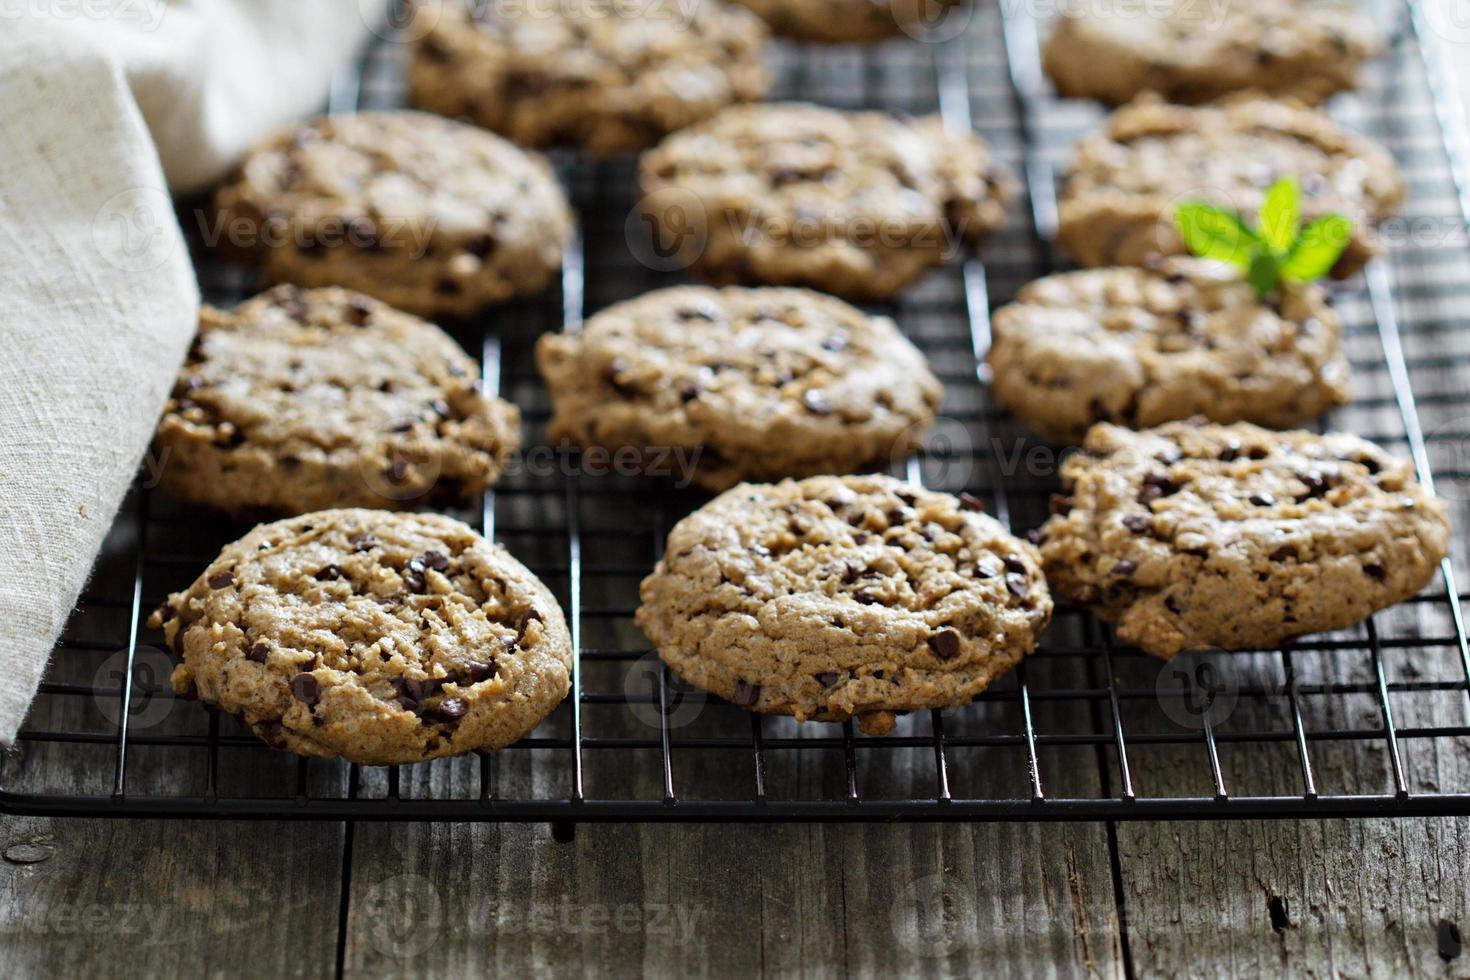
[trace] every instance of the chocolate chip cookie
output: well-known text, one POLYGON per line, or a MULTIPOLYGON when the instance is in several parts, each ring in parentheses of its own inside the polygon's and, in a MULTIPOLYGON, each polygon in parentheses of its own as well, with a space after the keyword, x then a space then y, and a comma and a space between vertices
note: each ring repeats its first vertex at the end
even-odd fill
POLYGON ((639 149, 732 103, 760 99, 770 83, 761 55, 767 31, 757 16, 717 0, 689 4, 671 0, 649 0, 631 8, 612 0, 553 0, 537 6, 514 0, 432 0, 416 10, 417 40, 407 74, 415 106, 482 125, 528 147, 574 144, 600 154, 639 149))
POLYGON ((639 161, 645 213, 656 223, 663 246, 715 282, 809 286, 857 300, 885 300, 967 245, 977 243, 1002 225, 1014 183, 979 136, 947 132, 938 116, 905 120, 879 112, 848 112, 800 103, 729 107, 713 118, 669 137, 639 161))
POLYGON ((149 622, 163 628, 169 647, 182 661, 171 676, 175 693, 236 716, 276 749, 373 765, 403 764, 509 745, 530 731, 565 698, 569 688, 572 647, 562 611, 548 589, 518 561, 462 523, 439 515, 349 509, 323 511, 257 527, 225 550, 187 590, 170 596, 149 622))
POLYGON ((1063 96, 1092 98, 1119 105, 1145 92, 1154 92, 1175 103, 1199 103, 1247 89, 1317 103, 1338 91, 1355 87, 1360 66, 1383 47, 1379 32, 1355 5, 1324 0, 1232 0, 1224 5, 1192 0, 1104 0, 1064 12, 1044 49, 1044 67, 1063 96))
POLYGON ((613 450, 632 446, 687 471, 668 473, 720 491, 742 480, 847 472, 904 457, 918 448, 941 400, 942 388, 919 352, 886 317, 870 316, 840 300, 800 288, 679 287, 657 291, 608 308, 589 319, 580 332, 542 336, 536 357, 554 402, 549 437, 613 450))
POLYGON ((735 0, 759 15, 776 34, 800 40, 818 42, 872 42, 903 33, 924 40, 931 29, 944 25, 946 17, 957 14, 951 8, 960 6, 969 0, 826 0, 735 0))
POLYGON ((200 330, 176 382, 155 436, 155 454, 161 462, 161 486, 176 497, 234 512, 267 511, 298 513, 338 506, 400 508, 433 499, 472 499, 492 484, 519 445, 519 413, 513 405, 481 394, 478 365, 436 326, 363 295, 339 288, 305 289, 281 285, 228 311, 205 307, 200 316, 200 330))
POLYGON ((1117 624, 1119 638, 1166 659, 1184 650, 1211 647, 1231 650, 1275 647, 1297 636, 1353 626, 1376 610, 1408 598, 1425 586, 1446 554, 1449 525, 1444 505, 1414 481, 1412 465, 1353 435, 1270 431, 1248 424, 1173 423, 1140 433, 1100 423, 1062 468, 1063 495, 1053 501, 1055 515, 1040 530, 1042 559, 1054 594, 1117 624))
POLYGON ((1152 268, 1114 268, 1063 273, 1036 281, 1021 289, 1015 302, 997 311, 992 319, 993 343, 988 355, 994 396, 1032 429, 1059 443, 1078 443, 1095 421, 1113 421, 1135 429, 1201 415, 1218 422, 1250 421, 1278 429, 1301 424, 1348 400, 1348 365, 1341 348, 1339 320, 1319 286, 1286 284, 1275 299, 1263 302, 1235 268, 1177 257, 1152 268))
POLYGON ((1187 254, 1174 223, 1174 209, 1185 201, 1200 200, 1255 218, 1269 187, 1280 178, 1293 177, 1300 183, 1304 221, 1335 211, 1348 217, 1354 224, 1351 240, 1332 274, 1350 276, 1376 253, 1375 224, 1396 211, 1406 193, 1398 168, 1385 150, 1338 127, 1324 114, 1294 103, 1243 96, 1218 105, 1196 108, 1168 105, 1149 95, 1113 113, 1101 131, 1080 141, 1061 198, 1058 240, 1084 266, 1141 265, 1151 255, 1187 254))
POLYGON ((1034 547, 1009 535, 970 498, 932 492, 881 475, 738 485, 677 524, 670 533, 664 557, 643 584, 636 620, 668 664, 685 680, 752 711, 793 715, 799 720, 841 721, 856 715, 864 731, 878 735, 892 728, 895 712, 964 705, 1034 649, 1051 616, 1052 604, 1034 547))
POLYGON ((356 289, 416 314, 466 316, 484 307, 543 289, 557 272, 573 224, 570 209, 546 162, 483 130, 425 113, 387 110, 322 118, 275 133, 250 152, 237 172, 217 193, 214 237, 221 248, 239 258, 261 263, 268 280, 308 286, 336 285, 356 289))

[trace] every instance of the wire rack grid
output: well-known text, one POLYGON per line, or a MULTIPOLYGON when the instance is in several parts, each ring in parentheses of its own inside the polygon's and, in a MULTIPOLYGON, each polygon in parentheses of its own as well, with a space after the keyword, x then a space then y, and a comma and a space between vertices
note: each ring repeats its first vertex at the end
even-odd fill
MULTIPOLYGON (((1107 627, 1063 607, 1041 650, 964 710, 911 713, 886 737, 857 736, 852 726, 756 716, 685 686, 661 664, 631 622, 638 589, 672 523, 704 500, 695 492, 590 469, 586 460, 546 453, 515 467, 468 519, 506 545, 554 588, 567 613, 576 650, 572 696, 532 734, 506 751, 404 767, 371 768, 273 753, 231 719, 173 699, 167 685, 170 657, 144 623, 146 612, 246 529, 152 494, 147 464, 119 516, 15 747, 0 764, 0 809, 13 813, 214 818, 548 820, 562 837, 576 822, 640 820, 1114 820, 1470 813, 1470 652, 1452 560, 1426 594, 1344 632, 1307 638, 1286 648, 1184 658, 1168 666, 1115 643, 1107 627)), ((976 258, 933 274, 889 310, 947 383, 945 418, 924 451, 898 474, 939 489, 969 491, 1018 531, 1040 524, 1055 485, 1056 449, 1030 439, 987 399, 983 367, 991 303, 1057 266, 1049 245, 1056 227, 1055 171, 1073 140, 1100 121, 1097 108, 1055 100, 1040 73, 1037 23, 1019 4, 971 7, 964 32, 940 44, 900 40, 872 47, 773 45, 778 97, 941 116, 950 128, 979 130, 1023 178, 1028 192, 1005 230, 976 258)), ((1354 403, 1326 421, 1404 452, 1451 503, 1462 526, 1470 517, 1470 474, 1459 454, 1470 444, 1470 241, 1470 190, 1455 165, 1470 159, 1440 52, 1416 0, 1393 9, 1402 28, 1360 95, 1340 99, 1334 110, 1393 149, 1413 188, 1402 245, 1338 295, 1354 377, 1354 403)), ((482 359, 486 386, 520 404, 535 446, 550 412, 530 354, 539 333, 579 325, 586 311, 679 280, 635 261, 633 161, 554 157, 582 222, 555 293, 452 328, 482 359)), ((384 42, 332 89, 331 111, 403 105, 400 44, 384 42)), ((251 274, 219 262, 197 246, 195 258, 209 300, 228 304, 253 292, 251 274)), ((185 231, 197 232, 201 209, 182 204, 185 231)))

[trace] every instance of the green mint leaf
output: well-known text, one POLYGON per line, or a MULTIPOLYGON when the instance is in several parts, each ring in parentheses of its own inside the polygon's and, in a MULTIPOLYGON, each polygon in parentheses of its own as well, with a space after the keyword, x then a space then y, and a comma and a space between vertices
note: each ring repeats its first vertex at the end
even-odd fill
POLYGON ((1300 230, 1300 188, 1295 178, 1284 178, 1273 184, 1267 192, 1258 219, 1258 236, 1277 254, 1284 255, 1292 248, 1300 230))
POLYGON ((1189 251, 1196 256, 1229 263, 1245 268, 1249 266, 1259 244, 1257 237, 1244 223, 1238 215, 1202 202, 1185 202, 1175 209, 1175 223, 1189 251))
POLYGON ((1248 268, 1248 279, 1260 298, 1264 299, 1271 295, 1279 285, 1282 274, 1280 262, 1275 256, 1260 251, 1253 257, 1248 268))
POLYGON ((1300 282, 1310 282, 1327 276, 1351 241, 1352 222, 1343 215, 1332 213, 1317 219, 1309 224, 1300 234, 1282 264, 1281 272, 1286 278, 1300 282))

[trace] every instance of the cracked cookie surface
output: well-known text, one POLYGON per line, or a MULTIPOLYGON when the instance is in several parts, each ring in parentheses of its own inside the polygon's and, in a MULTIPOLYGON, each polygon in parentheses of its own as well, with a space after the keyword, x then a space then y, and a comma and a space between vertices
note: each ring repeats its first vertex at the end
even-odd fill
POLYGON ((367 765, 403 764, 508 745, 525 735, 561 702, 569 690, 571 645, 562 610, 546 587, 510 555, 459 521, 436 515, 350 509, 319 512, 257 527, 222 552, 187 590, 170 596, 149 622, 163 628, 170 649, 182 660, 171 677, 175 693, 235 715, 271 746, 306 755, 342 758, 367 765))
POLYGON ((437 0, 418 6, 412 30, 417 37, 408 71, 412 102, 420 108, 468 120, 528 146, 579 145, 599 154, 639 149, 730 104, 760 99, 770 82, 761 55, 767 32, 759 19, 746 10, 713 0, 684 5, 675 0, 650 0, 631 11, 613 0, 555 0, 545 5, 529 5, 511 0, 437 0))
POLYGON ((1374 226, 1395 212, 1406 194, 1402 178, 1390 154, 1367 139, 1341 129, 1324 114, 1294 102, 1240 96, 1217 105, 1198 107, 1168 105, 1148 95, 1112 113, 1101 130, 1078 143, 1059 202, 1058 241, 1084 266, 1144 265, 1153 256, 1188 255, 1174 222, 1175 207, 1187 201, 1203 201, 1255 218, 1270 186, 1280 178, 1295 178, 1300 185, 1303 222, 1337 211, 1354 222, 1350 240, 1332 275, 1349 276, 1379 251, 1374 226))
POLYGON ((554 401, 549 437, 613 450, 632 446, 678 460, 690 471, 667 474, 722 491, 742 480, 847 472, 908 455, 920 445, 942 397, 942 389, 919 352, 888 318, 871 316, 834 298, 800 288, 674 287, 616 304, 591 317, 579 332, 541 337, 536 360, 554 401))
POLYGON ((978 243, 1004 223, 1006 207, 1015 183, 978 135, 948 133, 938 116, 905 119, 878 112, 847 112, 801 102, 730 107, 709 120, 674 134, 641 157, 639 171, 644 211, 658 226, 657 240, 713 282, 808 286, 860 301, 888 299, 963 245, 978 243))
POLYGON ((1361 63, 1378 53, 1383 43, 1374 25, 1353 5, 1322 0, 1234 0, 1224 5, 1212 5, 1193 0, 1109 0, 1063 14, 1044 48, 1045 69, 1063 96, 1093 98, 1119 105, 1145 92, 1155 92, 1175 103, 1198 103, 1246 89, 1318 103, 1339 90, 1354 88, 1361 63))
POLYGON ((1276 647, 1296 636, 1354 626, 1378 609, 1411 597, 1428 583, 1446 552, 1450 528, 1445 507, 1414 480, 1412 465, 1353 435, 1270 431, 1245 423, 1230 425, 1174 423, 1139 433, 1102 423, 1090 431, 1080 453, 1068 459, 1062 469, 1063 494, 1053 501, 1054 516, 1040 530, 1042 559, 1054 594, 1117 624, 1119 638, 1166 659, 1184 650, 1215 647, 1229 650, 1276 647))
POLYGON ((342 286, 362 291, 415 314, 467 316, 486 306, 542 290, 557 272, 572 226, 571 211, 545 160, 481 129, 426 113, 406 111, 380 111, 325 117, 279 131, 258 144, 214 197, 220 247, 237 257, 261 263, 269 280, 307 286, 342 286))
POLYGON ((228 311, 204 307, 199 330, 155 434, 155 451, 161 462, 161 486, 175 497, 233 512, 265 511, 295 513, 353 505, 394 509, 433 498, 473 499, 493 483, 519 445, 519 413, 512 404, 481 394, 478 365, 440 328, 363 295, 336 288, 306 290, 281 285, 228 311))
POLYGON ((864 732, 881 733, 891 729, 894 712, 964 705, 1035 648, 1050 619, 1052 604, 1034 547, 1012 536, 979 509, 979 501, 921 489, 882 475, 738 485, 677 524, 670 534, 664 556, 643 584, 636 620, 666 662, 687 681, 752 711, 793 715, 799 720, 843 720, 857 715, 864 732))
POLYGON ((1170 259, 1153 269, 1115 268, 1062 273, 1032 282, 992 318, 993 343, 988 354, 994 396, 1032 429, 1059 443, 1077 443, 1097 421, 1112 421, 1136 429, 1201 415, 1218 422, 1249 421, 1275 428, 1289 428, 1315 418, 1348 398, 1348 366, 1340 345, 1341 324, 1320 287, 1284 285, 1277 299, 1264 303, 1234 268, 1188 259, 1170 259))

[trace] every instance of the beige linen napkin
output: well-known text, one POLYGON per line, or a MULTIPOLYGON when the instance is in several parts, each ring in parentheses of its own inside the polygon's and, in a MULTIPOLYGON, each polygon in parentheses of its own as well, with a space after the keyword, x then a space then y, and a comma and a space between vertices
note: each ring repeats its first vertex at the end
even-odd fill
POLYGON ((268 129, 323 105, 331 77, 356 54, 384 6, 374 0, 34 0, 0 6, 0 743, 13 741, 46 663, 146 447, 195 325, 199 294, 168 194, 199 189, 220 177, 246 146, 268 129))

